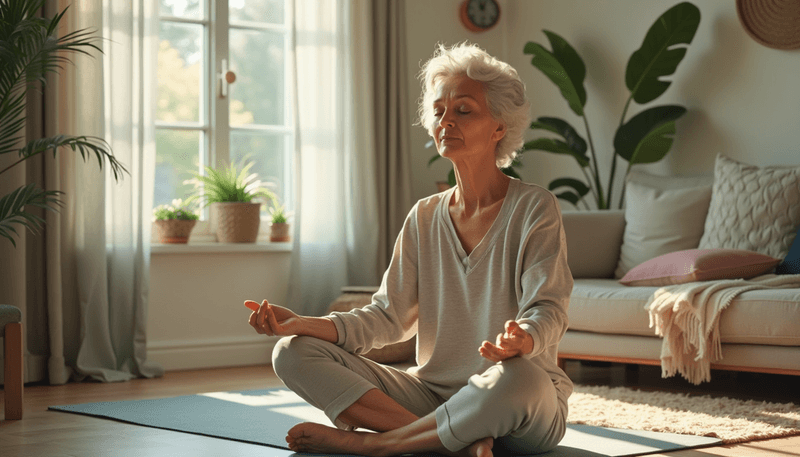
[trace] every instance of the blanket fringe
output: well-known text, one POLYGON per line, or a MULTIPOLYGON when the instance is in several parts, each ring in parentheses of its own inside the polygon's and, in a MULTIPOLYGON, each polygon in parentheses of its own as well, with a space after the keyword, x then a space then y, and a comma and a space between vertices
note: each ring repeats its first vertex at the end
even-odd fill
POLYGON ((749 290, 771 288, 789 288, 800 287, 800 275, 779 275, 769 274, 746 281, 741 279, 700 282, 664 287, 657 290, 645 306, 649 313, 650 327, 655 329, 655 334, 663 337, 661 358, 662 366, 662 378, 671 377, 679 374, 694 384, 711 381, 711 363, 723 359, 721 339, 719 332, 719 319, 722 311, 727 308, 736 296, 749 290))

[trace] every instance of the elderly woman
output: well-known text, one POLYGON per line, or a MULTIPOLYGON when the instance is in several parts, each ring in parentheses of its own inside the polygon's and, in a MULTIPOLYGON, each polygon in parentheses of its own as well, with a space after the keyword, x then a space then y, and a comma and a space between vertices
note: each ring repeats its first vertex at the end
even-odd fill
POLYGON ((565 435, 568 399, 573 384, 556 364, 558 345, 567 327, 567 306, 572 287, 560 211, 554 196, 544 188, 507 177, 499 168, 508 166, 521 146, 530 116, 523 83, 514 69, 473 45, 462 44, 451 48, 440 47, 422 70, 423 94, 419 109, 421 122, 434 139, 439 153, 454 164, 457 186, 419 201, 411 210, 398 237, 390 264, 372 303, 361 309, 319 317, 302 317, 265 300, 248 321, 259 333, 283 336, 273 352, 273 368, 285 385, 325 413, 337 428, 311 423, 300 423, 288 431, 287 444, 292 451, 373 455, 394 455, 432 451, 450 455, 492 456, 492 449, 529 454, 552 450, 565 435), (365 359, 358 354, 410 338, 417 334, 417 365, 406 372, 365 359), (380 433, 358 432, 357 427, 380 433))

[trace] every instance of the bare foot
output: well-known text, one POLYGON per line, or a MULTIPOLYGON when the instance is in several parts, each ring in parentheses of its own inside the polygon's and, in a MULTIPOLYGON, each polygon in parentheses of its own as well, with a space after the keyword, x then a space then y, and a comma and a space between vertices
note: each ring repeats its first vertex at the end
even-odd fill
MULTIPOLYGON (((378 433, 345 431, 315 423, 302 423, 290 428, 286 440, 289 448, 294 452, 301 452, 321 454, 331 453, 336 454, 353 454, 381 456, 388 455, 388 451, 375 443, 373 438, 380 436, 378 433)), ((492 457, 493 438, 487 437, 455 453, 444 451, 444 455, 463 457, 492 457)))
POLYGON ((475 442, 469 446, 457 452, 444 451, 440 451, 441 454, 453 457, 493 457, 493 454, 491 450, 493 446, 493 437, 488 437, 475 442))
POLYGON ((300 423, 289 430, 286 440, 290 449, 295 452, 350 454, 365 454, 363 432, 353 432, 345 431, 315 423, 300 423))
POLYGON ((494 443, 492 437, 488 437, 474 443, 467 448, 470 456, 473 457, 493 457, 492 448, 494 443))

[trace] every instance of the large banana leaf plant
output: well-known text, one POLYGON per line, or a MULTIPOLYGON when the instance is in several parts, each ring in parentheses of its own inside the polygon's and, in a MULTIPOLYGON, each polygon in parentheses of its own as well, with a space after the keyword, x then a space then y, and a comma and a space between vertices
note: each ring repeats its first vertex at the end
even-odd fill
MULTIPOLYGON (((675 121, 686 113, 686 109, 678 105, 666 105, 650 107, 628 119, 626 118, 631 101, 644 105, 663 95, 672 82, 664 78, 673 74, 684 57, 700 23, 700 11, 694 4, 684 2, 674 6, 661 15, 649 29, 640 48, 631 55, 626 68, 625 83, 630 94, 625 104, 613 142, 614 151, 606 195, 600 180, 596 151, 584 109, 587 99, 584 83, 586 68, 582 59, 567 41, 553 32, 544 30, 553 50, 548 50, 538 43, 528 41, 523 53, 532 55, 532 65, 546 75, 559 89, 572 111, 583 119, 588 143, 568 121, 553 117, 539 117, 531 125, 531 129, 555 134, 561 138, 541 137, 525 143, 523 150, 536 150, 571 156, 576 160, 584 176, 585 181, 573 178, 559 178, 549 183, 549 189, 559 197, 577 206, 581 202, 589 209, 584 197, 591 193, 598 209, 610 209, 618 156, 628 162, 626 177, 632 165, 658 162, 670 151, 676 130, 675 121)), ((624 185, 619 198, 619 209, 624 205, 624 185)))
MULTIPOLYGON (((104 159, 108 162, 115 179, 119 180, 122 173, 128 171, 114 157, 110 147, 103 139, 97 137, 57 135, 24 143, 26 119, 25 112, 26 96, 30 90, 39 90, 45 84, 47 73, 57 73, 63 65, 72 63, 66 55, 73 53, 89 54, 90 49, 102 52, 94 43, 96 39, 88 29, 82 29, 57 38, 58 26, 67 9, 51 18, 37 17, 46 0, 0 0, 0 155, 16 154, 18 159, 0 171, 0 178, 13 167, 40 153, 51 152, 55 155, 58 151, 67 148, 80 153, 85 161, 94 153, 102 169, 104 159)), ((41 217, 26 210, 27 206, 57 211, 62 204, 58 197, 62 192, 55 190, 44 190, 33 184, 28 184, 0 197, 0 236, 7 238, 15 246, 16 228, 27 228, 35 233, 45 222, 41 217)))

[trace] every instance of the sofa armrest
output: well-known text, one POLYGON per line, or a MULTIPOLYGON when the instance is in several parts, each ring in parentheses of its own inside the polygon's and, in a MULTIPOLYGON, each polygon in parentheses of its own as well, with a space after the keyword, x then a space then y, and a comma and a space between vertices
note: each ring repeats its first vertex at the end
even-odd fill
POLYGON ((613 278, 618 261, 625 227, 624 210, 595 210, 591 211, 562 211, 562 217, 568 251, 568 263, 574 278, 613 278))

